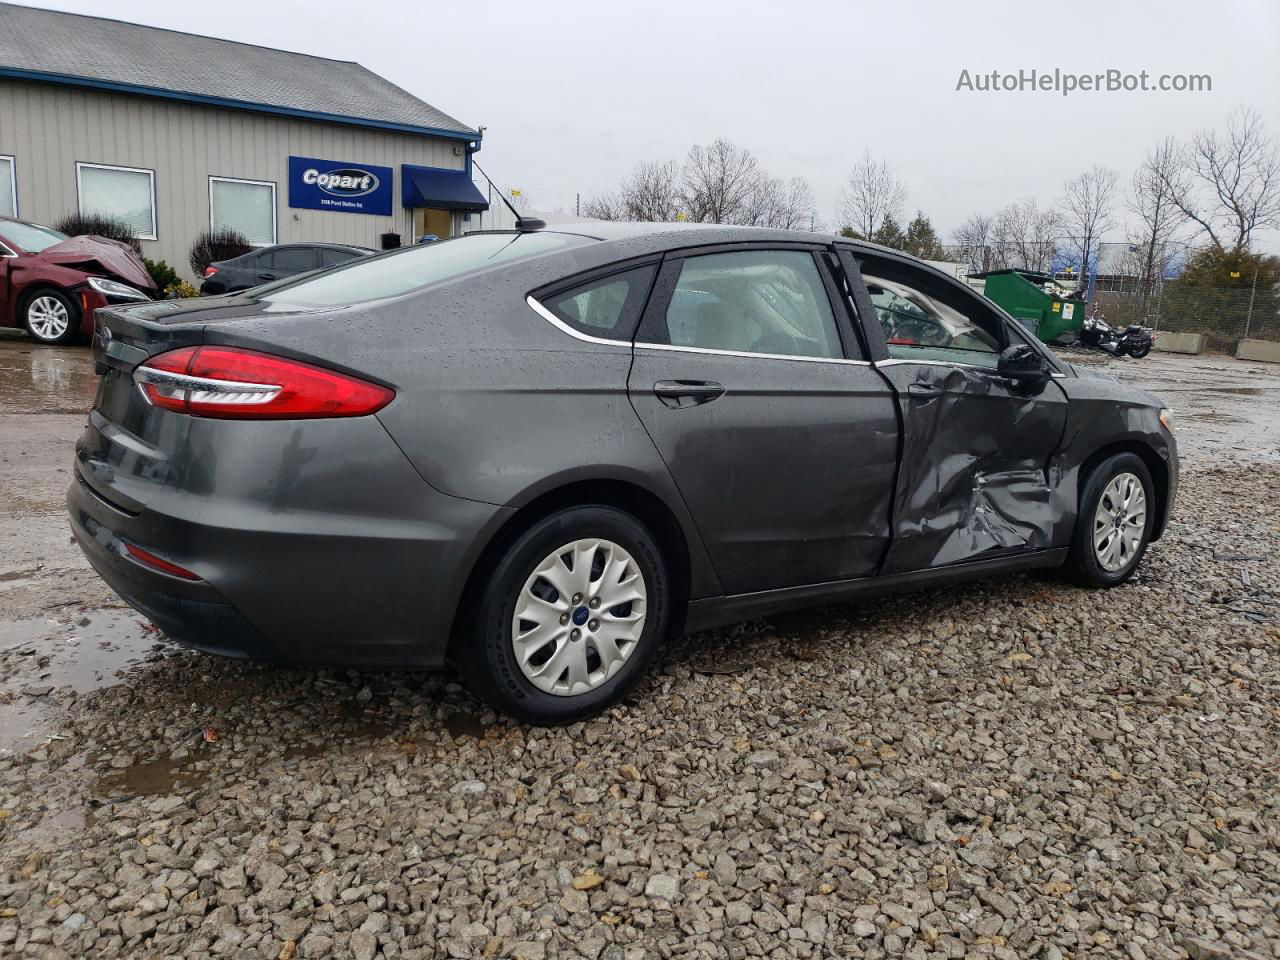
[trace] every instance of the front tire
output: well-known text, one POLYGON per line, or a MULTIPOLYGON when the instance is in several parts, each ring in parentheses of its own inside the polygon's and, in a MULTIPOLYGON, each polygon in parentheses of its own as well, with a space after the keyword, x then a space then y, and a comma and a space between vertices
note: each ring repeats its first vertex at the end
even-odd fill
POLYGON ((80 321, 80 311, 74 300, 61 290, 49 288, 39 290, 27 297, 23 306, 21 320, 32 337, 39 342, 50 345, 59 345, 71 343, 78 336, 80 321))
POLYGON ((1121 453, 1110 457, 1098 464, 1085 479, 1069 557, 1064 569, 1068 579, 1084 587, 1109 588, 1127 582, 1133 575, 1147 550, 1156 515, 1153 482, 1147 466, 1136 454, 1121 453))
POLYGON ((492 568, 474 611, 466 611, 454 658, 471 690, 500 710, 520 720, 536 724, 568 723, 594 715, 620 700, 645 673, 665 635, 670 618, 671 592, 666 562, 654 537, 635 517, 611 507, 587 506, 564 509, 535 523, 513 541, 492 568))

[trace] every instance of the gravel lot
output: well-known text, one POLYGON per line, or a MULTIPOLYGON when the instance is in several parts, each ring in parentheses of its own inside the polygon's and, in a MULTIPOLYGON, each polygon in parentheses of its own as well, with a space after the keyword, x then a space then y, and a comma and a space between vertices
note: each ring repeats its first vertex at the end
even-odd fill
POLYGON ((0 342, 0 854, 0 956, 43 957, 606 957, 1280 957, 1280 446, 1280 370, 1220 359, 1161 356, 1110 367, 1164 392, 1179 414, 1186 475, 1174 523, 1132 584, 1103 595, 1025 576, 763 621, 675 642, 632 700, 598 720, 555 730, 524 728, 491 715, 445 675, 305 671, 247 665, 171 649, 109 594, 70 546, 59 504, 91 379, 84 350, 39 351, 13 339, 0 342))

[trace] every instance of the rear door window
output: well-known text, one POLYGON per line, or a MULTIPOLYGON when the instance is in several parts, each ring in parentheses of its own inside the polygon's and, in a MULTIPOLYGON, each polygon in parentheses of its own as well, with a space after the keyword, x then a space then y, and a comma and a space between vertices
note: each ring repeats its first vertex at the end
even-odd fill
POLYGON ((644 306, 656 269, 656 265, 647 265, 642 267, 596 279, 566 291, 548 297, 546 305, 557 317, 580 332, 601 338, 627 340, 631 337, 644 306))
POLYGON ((838 359, 844 356, 830 300, 811 252, 794 250, 755 250, 694 256, 684 260, 666 312, 664 332, 667 344, 732 352, 838 359))
POLYGON ((318 266, 318 256, 316 248, 303 246, 280 247, 272 253, 272 265, 274 269, 296 273, 312 270, 318 266))

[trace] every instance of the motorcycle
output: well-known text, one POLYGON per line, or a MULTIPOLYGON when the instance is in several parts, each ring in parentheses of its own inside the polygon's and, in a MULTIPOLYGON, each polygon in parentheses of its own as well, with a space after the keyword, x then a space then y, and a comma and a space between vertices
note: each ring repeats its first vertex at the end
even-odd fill
POLYGON ((1096 315, 1087 317, 1083 322, 1079 336, 1079 342, 1085 346, 1100 349, 1114 356, 1140 358, 1147 356, 1152 350, 1156 336, 1151 330, 1138 324, 1130 324, 1122 332, 1112 327, 1102 318, 1096 315))

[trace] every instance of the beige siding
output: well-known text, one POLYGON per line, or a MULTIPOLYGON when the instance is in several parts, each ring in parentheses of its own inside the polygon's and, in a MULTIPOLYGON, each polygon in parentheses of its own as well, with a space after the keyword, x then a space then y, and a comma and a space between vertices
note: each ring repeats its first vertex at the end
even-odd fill
POLYGON ((154 169, 158 240, 141 242, 146 256, 165 260, 188 276, 187 253, 193 238, 209 226, 209 176, 219 176, 276 182, 278 242, 306 240, 377 246, 380 233, 399 232, 408 243, 412 230, 410 214, 401 207, 400 163, 459 169, 465 168, 465 156, 458 141, 170 102, 159 99, 0 79, 0 154, 15 156, 19 217, 46 224, 77 209, 76 161, 154 169), (392 217, 289 208, 287 192, 288 157, 292 155, 392 167, 396 174, 392 217))

